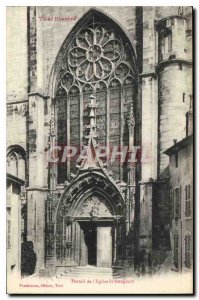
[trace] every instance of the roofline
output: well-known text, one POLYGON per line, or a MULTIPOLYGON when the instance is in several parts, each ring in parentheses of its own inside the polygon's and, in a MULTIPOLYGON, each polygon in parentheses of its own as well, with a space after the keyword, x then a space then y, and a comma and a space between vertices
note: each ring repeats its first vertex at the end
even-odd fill
POLYGON ((16 177, 17 176, 12 175, 8 173, 6 173, 6 179, 21 185, 24 185, 25 181, 16 177))
POLYGON ((192 143, 193 143, 193 135, 194 134, 190 135, 187 136, 183 139, 178 142, 177 142, 172 146, 165 151, 164 150, 164 154, 168 155, 169 156, 185 147, 186 146, 192 143))

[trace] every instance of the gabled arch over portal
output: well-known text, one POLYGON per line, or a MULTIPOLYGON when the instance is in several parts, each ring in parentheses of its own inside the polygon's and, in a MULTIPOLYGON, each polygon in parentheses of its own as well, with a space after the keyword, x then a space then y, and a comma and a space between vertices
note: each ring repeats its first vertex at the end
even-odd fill
POLYGON ((103 175, 101 171, 93 171, 87 170, 89 171, 84 172, 75 178, 73 182, 67 187, 60 200, 58 205, 57 210, 55 217, 56 223, 58 223, 64 218, 68 216, 74 216, 77 208, 81 206, 81 205, 88 197, 93 195, 98 194, 104 197, 107 202, 107 206, 110 207, 114 217, 120 216, 121 218, 125 216, 125 203, 124 198, 120 189, 104 175, 103 175))

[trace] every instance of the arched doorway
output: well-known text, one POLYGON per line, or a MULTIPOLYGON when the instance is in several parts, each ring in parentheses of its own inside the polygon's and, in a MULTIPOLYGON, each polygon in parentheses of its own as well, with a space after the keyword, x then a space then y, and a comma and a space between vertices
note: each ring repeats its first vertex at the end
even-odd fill
POLYGON ((100 267, 111 267, 117 259, 124 254, 123 246, 124 248, 125 228, 125 216, 124 201, 121 194, 118 190, 109 180, 103 176, 103 169, 99 175, 99 169, 97 174, 93 171, 92 175, 87 172, 82 175, 77 176, 76 181, 69 186, 61 199, 57 210, 55 232, 56 266, 80 265, 83 266, 88 265, 92 265, 100 267))
POLYGON ((114 212, 112 208, 109 204, 106 198, 102 195, 94 193, 81 203, 81 205, 77 211, 75 219, 79 226, 80 234, 80 250, 79 265, 92 265, 100 267, 111 267, 113 262, 114 236, 114 212))

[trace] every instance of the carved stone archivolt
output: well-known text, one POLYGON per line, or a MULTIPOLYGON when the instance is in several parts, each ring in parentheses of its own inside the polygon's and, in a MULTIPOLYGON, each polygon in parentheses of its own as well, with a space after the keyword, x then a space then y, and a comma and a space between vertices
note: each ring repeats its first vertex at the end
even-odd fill
POLYGON ((82 217, 85 212, 87 217, 92 217, 92 214, 97 214, 96 208, 98 208, 101 216, 102 215, 106 217, 116 215, 124 215, 124 207, 125 205, 123 197, 119 190, 107 179, 101 175, 88 173, 74 181, 74 183, 71 183, 65 191, 59 203, 57 213, 57 221, 59 222, 68 215, 73 216, 77 215, 82 217), (104 200, 108 198, 108 202, 104 200))

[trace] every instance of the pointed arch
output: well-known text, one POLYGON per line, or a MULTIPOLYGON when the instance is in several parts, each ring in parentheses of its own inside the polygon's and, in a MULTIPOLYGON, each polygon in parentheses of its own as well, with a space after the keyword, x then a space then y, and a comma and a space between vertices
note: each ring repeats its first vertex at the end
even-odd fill
POLYGON ((8 173, 17 177, 24 180, 24 182, 26 178, 27 166, 27 154, 25 150, 22 146, 18 145, 12 145, 7 148, 7 173, 8 173))
POLYGON ((57 209, 55 214, 55 218, 56 222, 60 222, 60 217, 63 218, 63 211, 65 216, 72 216, 75 211, 75 207, 79 206, 81 202, 85 200, 89 196, 97 191, 102 194, 107 198, 110 203, 111 207, 113 208, 114 216, 121 215, 119 216, 124 216, 125 210, 125 204, 122 193, 116 185, 112 182, 100 171, 94 171, 91 175, 90 171, 86 171, 78 175, 65 190, 61 197, 57 206, 57 209))
POLYGON ((93 93, 94 91, 93 86, 89 83, 85 83, 82 88, 83 93, 93 93))
MULTIPOLYGON (((132 95, 137 93, 138 84, 137 57, 133 45, 124 29, 118 22, 100 10, 90 9, 76 24, 66 38, 61 47, 54 64, 51 76, 51 94, 52 98, 60 98, 64 101, 57 101, 57 105, 60 105, 60 121, 56 122, 64 125, 59 128, 61 140, 66 139, 68 145, 74 145, 81 148, 84 143, 85 128, 89 124, 88 107, 90 95, 94 92, 98 106, 96 113, 96 121, 99 144, 103 146, 115 146, 122 147, 123 141, 123 134, 125 126, 122 124, 125 112, 124 110, 123 83, 129 75, 133 79, 135 84, 128 87, 132 95), (79 93, 71 94, 75 87, 79 89, 79 93)), ((122 179, 122 162, 116 159, 115 166, 110 166, 110 170, 114 172, 115 179, 122 179)), ((72 164, 73 173, 75 173, 75 161, 67 163, 67 177, 69 180, 70 166, 72 164)), ((61 181, 64 182, 65 177, 63 174, 61 181)), ((62 173, 66 173, 65 166, 62 173)))
POLYGON ((80 92, 80 91, 79 87, 75 84, 74 84, 70 87, 69 91, 69 95, 73 95, 81 93, 80 92))
POLYGON ((16 145, 12 145, 7 148, 7 157, 12 153, 14 152, 21 156, 24 160, 27 158, 27 154, 25 150, 22 146, 18 145, 14 144, 16 145))
POLYGON ((95 92, 102 90, 106 90, 107 88, 107 83, 105 81, 101 80, 95 84, 95 90, 94 88, 95 92))
POLYGON ((109 83, 108 88, 113 88, 111 89, 117 88, 121 88, 121 80, 118 78, 112 78, 109 83))
POLYGON ((70 88, 74 83, 74 79, 73 75, 69 72, 67 71, 61 78, 61 82, 63 87, 68 91, 70 88))
MULTIPOLYGON (((125 222, 125 202, 122 194, 120 190, 105 174, 102 170, 95 170, 92 175, 89 170, 88 171, 80 173, 75 177, 72 183, 67 186, 58 203, 55 214, 54 241, 54 254, 56 258, 56 265, 64 265, 67 260, 71 261, 75 260, 79 264, 81 260, 79 255, 81 246, 81 241, 78 237, 81 235, 80 222, 86 222, 92 224, 100 222, 100 224, 107 224, 108 221, 113 226, 119 221, 119 231, 124 230, 125 222), (68 251, 66 251, 65 245, 68 245, 68 251), (73 243, 74 247, 70 248, 73 243)), ((118 249, 122 244, 122 239, 120 236, 117 241, 118 249)))
MULTIPOLYGON (((80 118, 80 88, 75 84, 70 88, 69 92, 68 107, 69 112, 68 117, 70 118, 70 122, 68 125, 69 137, 68 141, 70 145, 70 146, 77 148, 80 141, 80 126, 79 122, 80 118)), ((76 171, 76 162, 77 156, 69 158, 70 162, 70 172, 75 173, 76 171)))

